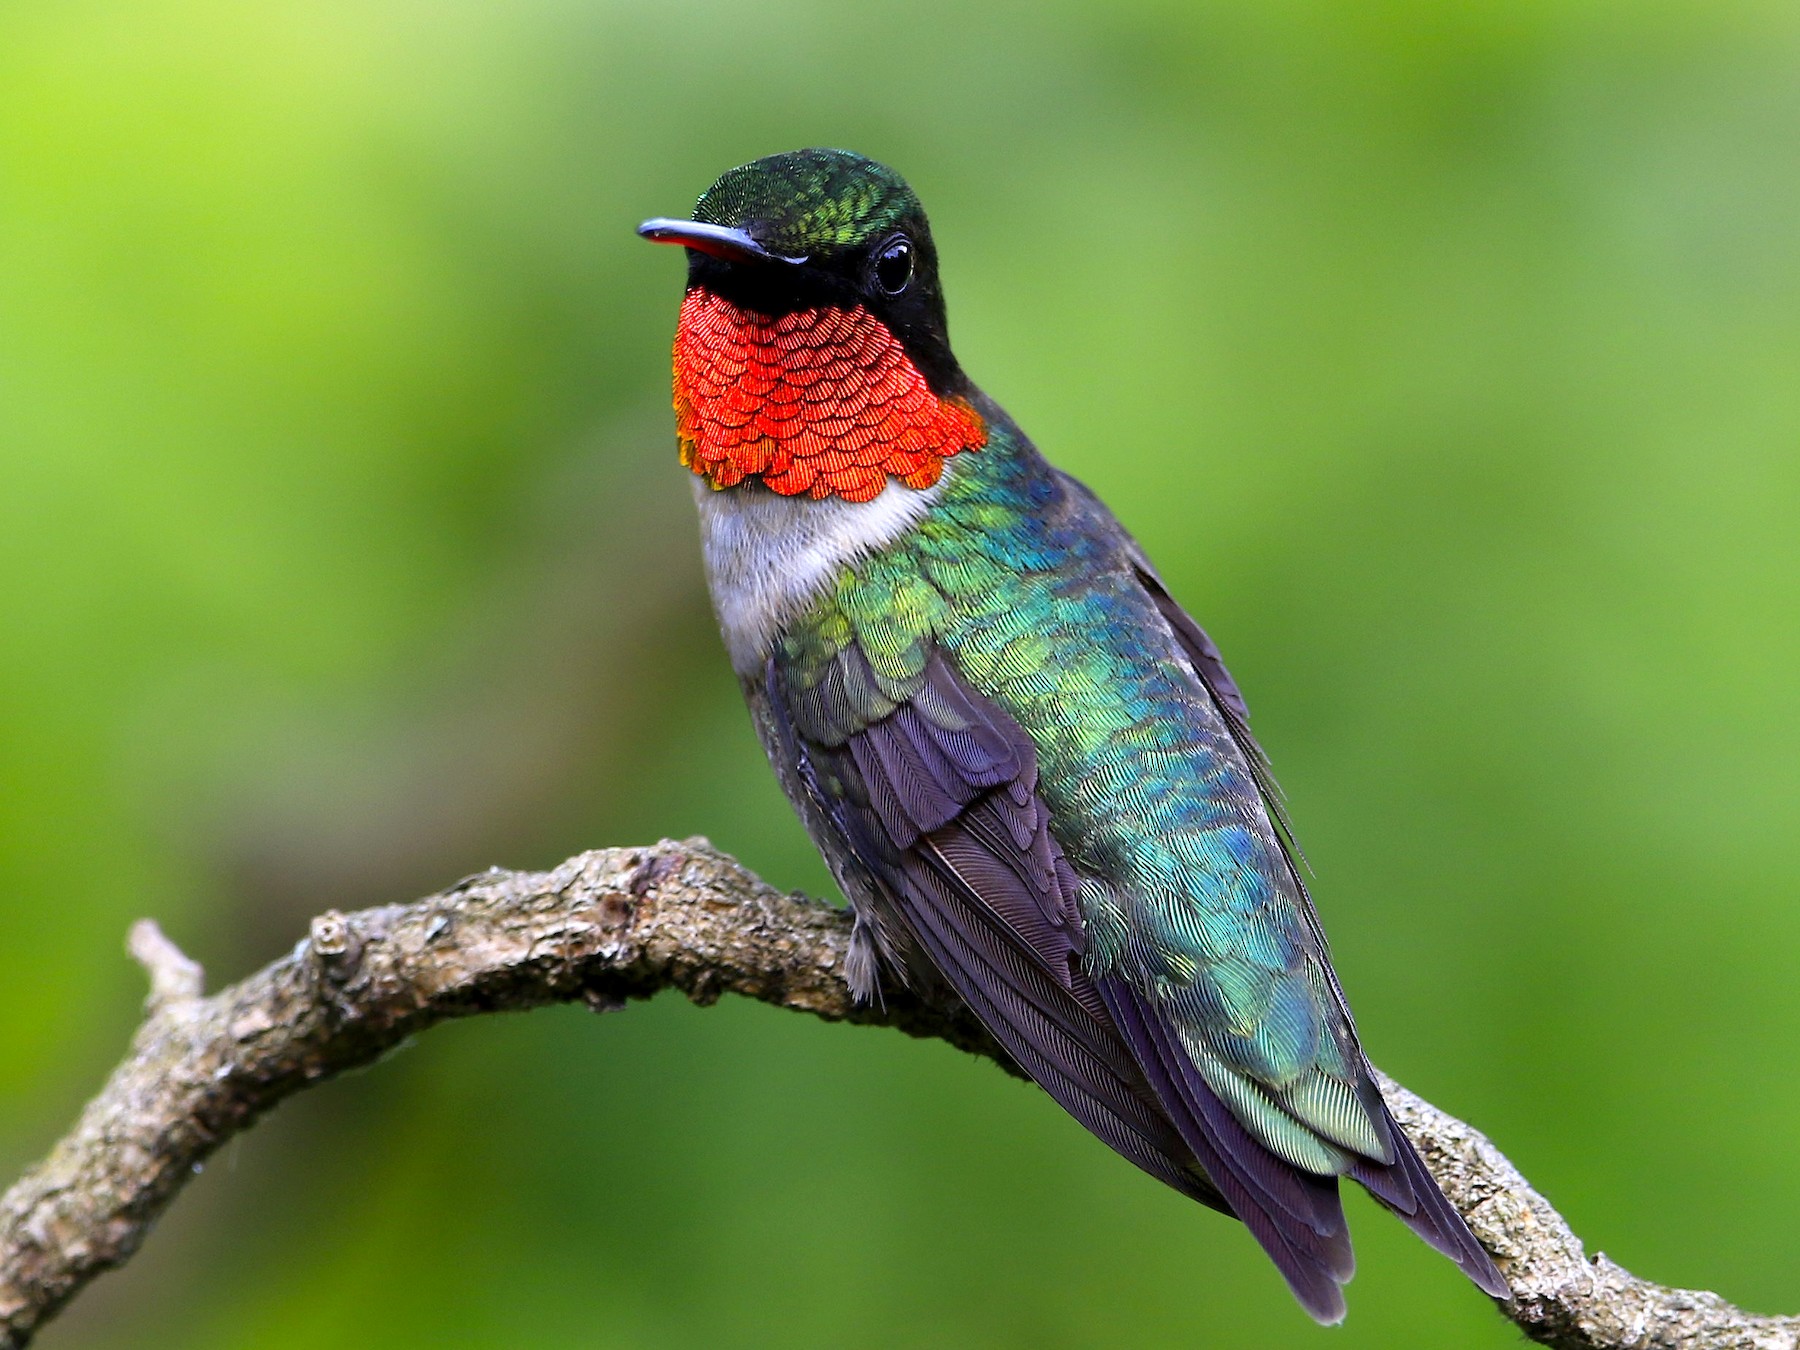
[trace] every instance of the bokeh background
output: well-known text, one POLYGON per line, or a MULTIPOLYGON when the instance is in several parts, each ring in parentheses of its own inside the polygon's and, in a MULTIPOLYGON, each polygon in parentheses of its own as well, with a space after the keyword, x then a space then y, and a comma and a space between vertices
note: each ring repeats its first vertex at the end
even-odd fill
MULTIPOLYGON (((1225 648, 1288 790, 1343 975, 1378 1063, 1492 1134, 1591 1243, 1637 1271, 1772 1311, 1798 1311, 1800 830, 1800 9, 1749 0, 919 3, 305 0, 14 0, 0 8, 0 1163, 8 1178, 54 1139, 123 1048, 143 991, 121 948, 128 921, 151 913, 222 982, 287 949, 315 911, 411 897, 489 864, 548 865, 581 848, 704 832, 784 887, 831 888, 760 760, 710 623, 666 399, 681 257, 632 238, 639 218, 680 212, 726 166, 800 144, 850 145, 900 167, 934 214, 959 354, 1055 459, 1102 491, 1225 648)), ((43 1347, 1508 1346, 1517 1338, 1452 1270, 1359 1196, 1352 1209, 1361 1264, 1344 1330, 1313 1329, 1244 1233, 1135 1174, 1033 1091, 947 1049, 730 1002, 704 1012, 668 999, 601 1019, 572 1008, 442 1027, 377 1067, 305 1094, 216 1156, 127 1270, 105 1277, 41 1338, 43 1347)))

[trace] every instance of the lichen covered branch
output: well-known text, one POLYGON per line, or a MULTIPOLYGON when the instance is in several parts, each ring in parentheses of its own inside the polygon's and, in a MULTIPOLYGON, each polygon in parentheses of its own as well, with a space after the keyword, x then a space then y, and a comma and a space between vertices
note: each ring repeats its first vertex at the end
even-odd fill
MULTIPOLYGON (((129 1053, 65 1138, 0 1199, 0 1350, 15 1350, 96 1275, 127 1260, 199 1162, 287 1095, 372 1060, 410 1035, 447 1018, 582 999, 601 1010, 673 988, 704 1005, 729 992, 830 1019, 891 1026, 1006 1063, 1004 1054, 954 1000, 895 991, 881 1007, 855 1006, 841 977, 850 928, 841 910, 774 890, 701 840, 586 853, 544 874, 489 871, 416 903, 318 917, 293 952, 237 984, 205 998, 200 970, 148 921, 133 928, 129 950, 151 975, 151 993, 129 1053)), ((1749 1317, 1713 1294, 1673 1290, 1641 1281, 1599 1256, 1590 1259, 1566 1224, 1481 1134, 1384 1078, 1383 1087, 1397 1116, 1517 1292, 1502 1310, 1536 1341, 1593 1350, 1800 1350, 1800 1319, 1749 1317)))

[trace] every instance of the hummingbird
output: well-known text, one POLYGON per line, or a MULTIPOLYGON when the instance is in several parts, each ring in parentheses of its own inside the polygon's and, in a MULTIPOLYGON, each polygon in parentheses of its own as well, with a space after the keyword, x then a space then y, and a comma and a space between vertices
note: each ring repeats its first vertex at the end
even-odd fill
POLYGON ((689 269, 673 349, 676 442, 697 501, 707 579, 725 644, 772 768, 847 898, 854 920, 844 974, 858 1000, 878 1000, 884 982, 953 989, 1022 1071, 1114 1151, 1181 1194, 1243 1221, 1312 1318, 1337 1323, 1354 1263, 1338 1182, 1352 1178, 1495 1299, 1511 1291, 1388 1111, 1363 1051, 1244 699, 1213 641, 1175 600, 1143 550, 1089 488, 1049 464, 1018 425, 962 371, 950 345, 935 245, 920 200, 892 169, 845 150, 806 148, 733 167, 701 195, 691 219, 652 218, 638 233, 685 249, 689 269))

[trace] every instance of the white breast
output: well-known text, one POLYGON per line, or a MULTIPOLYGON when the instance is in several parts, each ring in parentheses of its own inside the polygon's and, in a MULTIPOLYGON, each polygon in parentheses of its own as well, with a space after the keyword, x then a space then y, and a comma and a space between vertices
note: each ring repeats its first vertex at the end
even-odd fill
POLYGON ((906 534, 930 508, 948 479, 948 472, 931 489, 912 489, 892 480, 881 494, 865 504, 834 498, 783 497, 753 482, 717 491, 696 477, 694 487, 700 517, 705 564, 714 605, 734 667, 742 676, 759 672, 778 633, 824 591, 848 565, 906 534))

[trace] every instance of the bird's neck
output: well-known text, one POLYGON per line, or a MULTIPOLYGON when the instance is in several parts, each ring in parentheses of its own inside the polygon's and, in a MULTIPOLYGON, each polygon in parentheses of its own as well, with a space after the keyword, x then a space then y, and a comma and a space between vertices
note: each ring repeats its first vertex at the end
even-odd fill
POLYGON ((772 317, 738 305, 697 285, 684 299, 674 347, 674 401, 682 462, 713 489, 731 489, 750 480, 781 496, 871 503, 896 485, 902 490, 926 490, 938 482, 947 458, 985 445, 989 429, 982 417, 962 396, 938 394, 885 323, 864 307, 817 306, 772 317))
POLYGON ((871 556, 901 541, 920 525, 953 482, 955 465, 932 486, 916 490, 893 482, 868 502, 781 496, 751 480, 729 490, 715 490, 699 477, 694 480, 708 585, 728 650, 740 675, 754 676, 787 626, 871 556))

